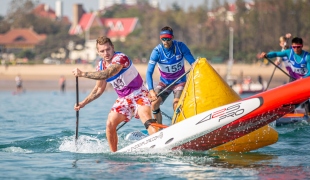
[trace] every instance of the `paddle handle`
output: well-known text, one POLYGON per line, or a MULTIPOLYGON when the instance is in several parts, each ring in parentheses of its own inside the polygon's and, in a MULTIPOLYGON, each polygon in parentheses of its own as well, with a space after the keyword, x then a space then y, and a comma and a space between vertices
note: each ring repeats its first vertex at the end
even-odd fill
MULTIPOLYGON (((79 121, 79 111, 76 111, 76 130, 75 137, 76 141, 78 139, 78 135, 79 121)), ((76 104, 78 107, 79 103, 79 94, 78 81, 78 77, 76 77, 76 104)))

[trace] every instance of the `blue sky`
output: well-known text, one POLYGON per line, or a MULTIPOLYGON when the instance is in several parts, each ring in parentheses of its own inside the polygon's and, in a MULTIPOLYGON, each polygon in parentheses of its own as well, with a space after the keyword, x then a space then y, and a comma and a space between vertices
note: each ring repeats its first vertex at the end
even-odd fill
MULTIPOLYGON (((98 0, 62 0, 64 8, 63 7, 63 12, 66 17, 67 15, 71 21, 72 19, 72 10, 73 4, 80 3, 78 4, 83 4, 84 9, 88 12, 92 10, 97 10, 99 5, 99 4, 98 0)), ((176 2, 186 8, 190 6, 196 7, 200 5, 205 1, 203 0, 160 0, 160 9, 165 9, 168 5, 168 7, 175 2, 176 2)), ((4 16, 7 12, 7 10, 9 7, 11 0, 0 0, 0 15, 4 16)), ((36 0, 41 3, 48 4, 51 8, 55 10, 55 4, 56 0, 36 0)), ((228 2, 233 2, 236 0, 228 0, 228 2)))

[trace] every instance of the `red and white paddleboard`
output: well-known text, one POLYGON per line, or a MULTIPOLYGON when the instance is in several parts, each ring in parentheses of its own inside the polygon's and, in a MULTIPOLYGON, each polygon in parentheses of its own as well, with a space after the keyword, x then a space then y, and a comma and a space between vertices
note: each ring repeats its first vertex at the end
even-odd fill
POLYGON ((310 93, 310 86, 304 86, 310 83, 310 78, 305 78, 273 89, 253 96, 243 100, 216 108, 196 115, 171 126, 119 150, 118 152, 131 152, 152 149, 169 149, 173 150, 178 149, 203 150, 210 149, 238 138, 256 130, 272 122, 288 113, 292 112, 295 108, 295 106, 309 99, 310 93))

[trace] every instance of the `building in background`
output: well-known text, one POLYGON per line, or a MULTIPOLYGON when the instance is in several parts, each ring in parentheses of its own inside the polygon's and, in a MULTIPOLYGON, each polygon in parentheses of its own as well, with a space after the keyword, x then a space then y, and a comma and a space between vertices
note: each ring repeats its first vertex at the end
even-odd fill
POLYGON ((61 0, 57 0, 55 3, 56 10, 53 10, 49 5, 45 4, 40 4, 36 7, 33 9, 32 13, 36 15, 37 16, 50 19, 54 21, 60 21, 66 24, 72 24, 67 16, 63 16, 63 4, 61 0))
POLYGON ((0 46, 2 46, 5 50, 7 53, 16 52, 23 50, 32 50, 43 41, 46 39, 46 34, 38 34, 31 28, 25 29, 27 28, 17 28, 15 29, 13 28, 4 34, 0 34, 0 46))
MULTIPOLYGON (((114 5, 120 4, 133 5, 137 5, 139 1, 140 0, 99 0, 99 9, 97 10, 103 10, 110 7, 114 5)), ((148 0, 149 3, 152 7, 157 8, 159 7, 159 0, 148 0)))
POLYGON ((124 4, 131 5, 135 5, 137 4, 137 0, 99 0, 99 10, 102 10, 117 4, 124 4))
MULTIPOLYGON (((109 37, 113 41, 125 41, 127 36, 140 26, 138 18, 134 17, 124 18, 100 18, 96 12, 90 13, 85 13, 79 18, 81 13, 77 12, 74 12, 74 20, 79 20, 77 24, 73 23, 72 24, 68 34, 73 35, 80 35, 85 36, 85 44, 83 49, 76 49, 71 51, 69 57, 71 59, 82 59, 87 61, 91 61, 96 59, 97 55, 95 51, 95 40, 100 36, 104 35, 109 37)), ((79 10, 83 11, 82 9, 79 10)))
MULTIPOLYGON (((26 50, 33 51, 35 47, 41 44, 46 38, 46 34, 38 34, 31 28, 25 29, 27 28, 17 28, 15 29, 13 28, 4 34, 0 34, 0 44, 2 55, 9 57, 9 55, 9 54, 18 53, 26 50)), ((11 55, 12 59, 10 58, 6 58, 4 59, 11 60, 15 59, 16 58, 12 56, 11 55)))

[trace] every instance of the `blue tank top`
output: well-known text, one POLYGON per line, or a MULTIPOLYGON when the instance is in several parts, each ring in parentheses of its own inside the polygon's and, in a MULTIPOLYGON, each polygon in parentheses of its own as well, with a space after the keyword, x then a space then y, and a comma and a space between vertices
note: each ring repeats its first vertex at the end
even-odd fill
POLYGON ((300 62, 298 63, 295 58, 295 53, 293 49, 291 49, 289 58, 288 59, 284 59, 283 57, 283 62, 286 68, 289 73, 293 78, 298 79, 301 77, 302 77, 307 74, 308 70, 307 67, 307 63, 306 58, 308 54, 305 50, 300 62))
MULTIPOLYGON (((166 55, 163 49, 162 45, 157 45, 156 50, 157 48, 160 56, 160 58, 158 62, 157 61, 159 69, 161 75, 160 80, 166 84, 171 84, 169 83, 175 80, 185 73, 185 71, 183 55, 180 50, 177 42, 175 40, 174 42, 174 54, 173 54, 169 57, 166 55)), ((181 81, 179 83, 187 81, 185 77, 182 81, 182 78, 181 81)))

